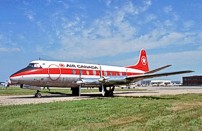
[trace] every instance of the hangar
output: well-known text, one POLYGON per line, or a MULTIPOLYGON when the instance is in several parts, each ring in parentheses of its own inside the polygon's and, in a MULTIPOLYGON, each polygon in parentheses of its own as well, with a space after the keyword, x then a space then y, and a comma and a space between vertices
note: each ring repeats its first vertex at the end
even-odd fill
POLYGON ((183 77, 183 86, 202 86, 202 76, 186 76, 188 77, 183 77))

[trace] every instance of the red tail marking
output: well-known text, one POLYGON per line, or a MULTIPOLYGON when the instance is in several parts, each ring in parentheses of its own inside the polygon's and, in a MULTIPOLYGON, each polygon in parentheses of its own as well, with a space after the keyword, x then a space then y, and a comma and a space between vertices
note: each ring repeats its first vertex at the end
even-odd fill
POLYGON ((146 52, 145 50, 141 50, 140 53, 139 59, 137 63, 134 65, 130 66, 126 66, 126 68, 131 68, 141 70, 146 72, 150 71, 149 70, 148 62, 146 52))

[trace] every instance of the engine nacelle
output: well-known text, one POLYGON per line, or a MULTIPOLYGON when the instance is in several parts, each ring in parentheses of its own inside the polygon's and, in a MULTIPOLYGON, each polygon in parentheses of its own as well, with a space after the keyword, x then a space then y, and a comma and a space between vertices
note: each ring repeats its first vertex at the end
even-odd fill
POLYGON ((88 87, 92 86, 92 87, 96 86, 100 86, 100 84, 99 79, 95 78, 85 78, 83 79, 82 79, 76 82, 77 85, 80 85, 88 87))
POLYGON ((106 84, 113 85, 126 84, 127 82, 126 77, 120 76, 116 76, 114 77, 110 77, 110 78, 106 80, 106 84))
POLYGON ((127 83, 126 77, 122 76, 114 76, 116 77, 102 78, 89 78, 91 79, 87 78, 87 79, 85 78, 80 80, 76 82, 77 85, 88 86, 100 86, 101 84, 110 85, 125 84, 127 83))

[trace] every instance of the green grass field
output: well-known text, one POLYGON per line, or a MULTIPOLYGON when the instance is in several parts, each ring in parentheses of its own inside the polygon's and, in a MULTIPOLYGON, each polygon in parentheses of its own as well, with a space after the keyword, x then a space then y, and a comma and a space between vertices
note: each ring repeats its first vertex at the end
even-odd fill
POLYGON ((196 131, 202 130, 202 94, 188 94, 186 95, 167 96, 157 97, 123 97, 101 98, 96 98, 92 100, 71 101, 65 102, 58 102, 43 104, 18 105, 12 106, 0 106, 0 130, 45 130, 94 130, 132 130, 130 131, 139 130, 183 130, 191 130, 196 131))

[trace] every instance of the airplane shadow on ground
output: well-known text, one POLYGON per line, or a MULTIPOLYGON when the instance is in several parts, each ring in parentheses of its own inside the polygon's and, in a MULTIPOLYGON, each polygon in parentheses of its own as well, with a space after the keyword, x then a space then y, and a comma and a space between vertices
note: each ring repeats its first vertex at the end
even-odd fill
MULTIPOLYGON (((114 93, 114 96, 108 97, 103 97, 101 93, 97 94, 99 93, 92 94, 94 93, 81 93, 80 99, 85 98, 96 98, 100 99, 105 98, 116 98, 120 97, 131 98, 136 98, 153 99, 157 100, 162 99, 174 99, 176 100, 177 98, 165 96, 132 96, 132 94, 136 93, 158 93, 156 92, 144 92, 128 91, 124 91, 122 92, 118 92, 114 93), (123 94, 121 95, 127 94, 131 94, 130 96, 119 96, 119 95, 123 94)), ((42 97, 40 98, 36 98, 37 99, 50 98, 54 98, 71 97, 78 97, 79 99, 79 96, 75 96, 71 94, 69 94, 58 92, 45 92, 49 94, 43 94, 42 92, 42 97)), ((31 98, 35 98, 34 95, 30 96, 21 96, 13 97, 10 99, 20 99, 31 98)))
MULTIPOLYGON (((94 98, 98 97, 102 97, 102 94, 90 94, 84 93, 86 94, 81 94, 80 96, 76 96, 71 94, 69 94, 58 92, 44 92, 49 94, 45 94, 41 93, 42 95, 42 97, 38 99, 49 98, 55 98, 70 97, 76 97, 80 98, 78 97, 85 98, 92 98, 90 97, 94 98)), ((35 96, 34 95, 30 95, 28 96, 18 96, 10 98, 11 99, 18 99, 31 98, 35 98, 35 96)))
POLYGON ((113 97, 118 97, 133 98, 137 98, 152 99, 158 100, 163 99, 168 99, 166 100, 170 99, 168 100, 172 99, 173 100, 177 100, 178 98, 171 97, 165 96, 152 96, 154 95, 148 96, 150 95, 146 96, 142 95, 142 97, 141 94, 145 94, 146 92, 146 94, 153 93, 157 93, 159 92, 151 91, 143 91, 145 92, 137 91, 129 91, 131 92, 125 91, 125 92, 121 92, 115 93, 115 96, 113 97), (140 94, 140 96, 135 96, 131 95, 127 96, 118 96, 122 94, 124 94, 122 95, 127 94, 138 94, 136 93, 140 94))
POLYGON ((145 93, 157 93, 159 92, 151 91, 123 91, 119 92, 115 92, 114 94, 133 94, 140 93, 138 94, 145 93))
POLYGON ((116 96, 114 97, 119 97, 132 98, 141 98, 151 100, 163 100, 161 99, 168 100, 178 100, 180 99, 175 97, 161 96, 116 96))

